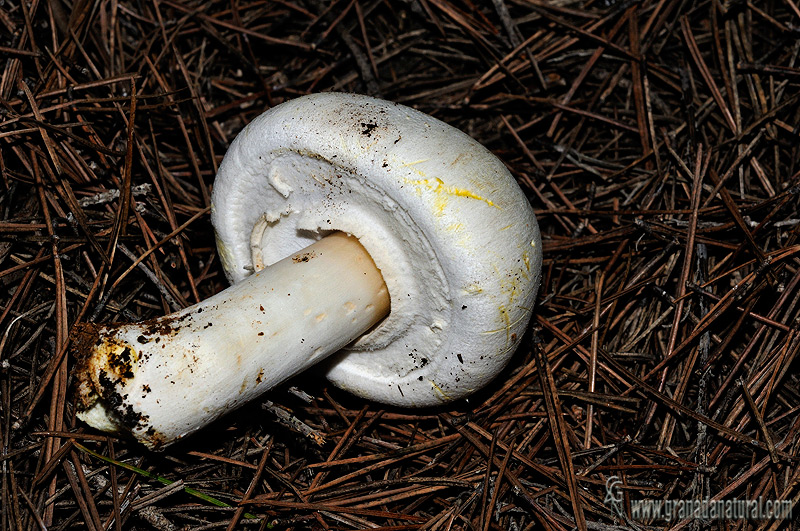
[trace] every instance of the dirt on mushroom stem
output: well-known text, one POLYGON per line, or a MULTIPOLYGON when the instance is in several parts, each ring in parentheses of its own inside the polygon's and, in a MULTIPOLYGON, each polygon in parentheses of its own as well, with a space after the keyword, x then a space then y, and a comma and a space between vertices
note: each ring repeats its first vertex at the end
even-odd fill
POLYGON ((135 324, 83 325, 75 328, 73 349, 78 360, 74 372, 79 418, 98 429, 129 433, 151 449, 159 449, 199 429, 343 347, 381 320, 389 311, 389 295, 379 270, 357 239, 336 232, 202 302, 171 315, 135 324), (331 287, 331 276, 342 282, 331 287))

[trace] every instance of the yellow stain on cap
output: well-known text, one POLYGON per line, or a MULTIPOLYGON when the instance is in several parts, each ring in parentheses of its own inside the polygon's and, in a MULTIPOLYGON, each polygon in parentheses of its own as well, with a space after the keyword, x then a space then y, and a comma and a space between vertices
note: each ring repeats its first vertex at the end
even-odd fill
POLYGON ((464 229, 464 227, 463 223, 457 222, 458 223, 453 223, 449 225, 448 224, 447 230, 450 231, 455 232, 460 231, 464 229))
POLYGON ((500 208, 492 201, 466 189, 453 186, 446 186, 444 182, 439 178, 430 179, 408 180, 407 182, 410 184, 432 192, 438 196, 436 205, 438 214, 442 213, 446 204, 446 197, 460 197, 477 200, 484 202, 488 205, 495 208, 500 208))
POLYGON ((233 256, 231 255, 230 251, 224 244, 222 240, 215 230, 215 236, 217 251, 224 270, 230 271, 234 262, 233 256))
POLYGON ((466 285, 463 289, 465 293, 471 295, 475 295, 479 294, 483 292, 482 288, 478 282, 474 282, 474 283, 466 285))
POLYGON ((436 391, 441 395, 441 399, 447 401, 451 400, 451 397, 440 388, 433 380, 429 380, 430 383, 435 391, 436 391))

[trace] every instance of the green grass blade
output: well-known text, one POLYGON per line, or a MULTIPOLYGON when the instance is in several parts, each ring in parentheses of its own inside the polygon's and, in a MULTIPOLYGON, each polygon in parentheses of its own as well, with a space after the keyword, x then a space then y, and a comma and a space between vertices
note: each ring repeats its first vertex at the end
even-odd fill
MULTIPOLYGON (((83 452, 88 454, 107 463, 123 468, 129 471, 143 476, 149 479, 157 481, 165 485, 172 485, 174 481, 129 464, 115 460, 92 450, 74 441, 74 446, 83 452)), ((228 508, 232 506, 220 500, 195 489, 188 487, 183 487, 183 491, 188 494, 215 506, 228 508)), ((258 519, 259 517, 250 513, 244 513, 244 517, 250 519, 258 519)))

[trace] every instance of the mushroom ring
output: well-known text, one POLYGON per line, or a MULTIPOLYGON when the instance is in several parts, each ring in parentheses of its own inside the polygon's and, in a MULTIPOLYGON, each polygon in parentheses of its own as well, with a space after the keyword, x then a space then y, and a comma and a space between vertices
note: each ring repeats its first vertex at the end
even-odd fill
POLYGON ((527 199, 502 162, 472 138, 445 123, 406 106, 355 94, 326 93, 301 97, 269 109, 244 128, 229 147, 213 185, 212 214, 219 254, 231 288, 169 316, 133 324, 82 325, 74 343, 79 354, 75 374, 80 419, 102 430, 127 432, 152 449, 170 444, 314 364, 323 363, 330 382, 361 397, 396 406, 428 407, 465 397, 490 382, 509 361, 529 322, 540 278, 541 244, 536 219, 527 199))

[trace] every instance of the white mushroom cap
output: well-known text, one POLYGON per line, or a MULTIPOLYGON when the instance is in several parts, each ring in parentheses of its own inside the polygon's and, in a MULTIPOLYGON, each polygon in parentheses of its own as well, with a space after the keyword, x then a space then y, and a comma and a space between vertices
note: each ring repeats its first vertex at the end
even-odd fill
POLYGON ((337 230, 356 236, 382 272, 391 300, 391 314, 375 328, 330 360, 326 375, 336 385, 365 398, 396 405, 429 406, 463 397, 484 386, 506 365, 527 327, 539 283, 541 262, 540 234, 529 202, 503 164, 478 142, 451 126, 408 107, 360 95, 327 93, 302 97, 274 107, 250 123, 234 140, 221 165, 214 184, 212 217, 221 259, 229 280, 234 283, 337 230))

